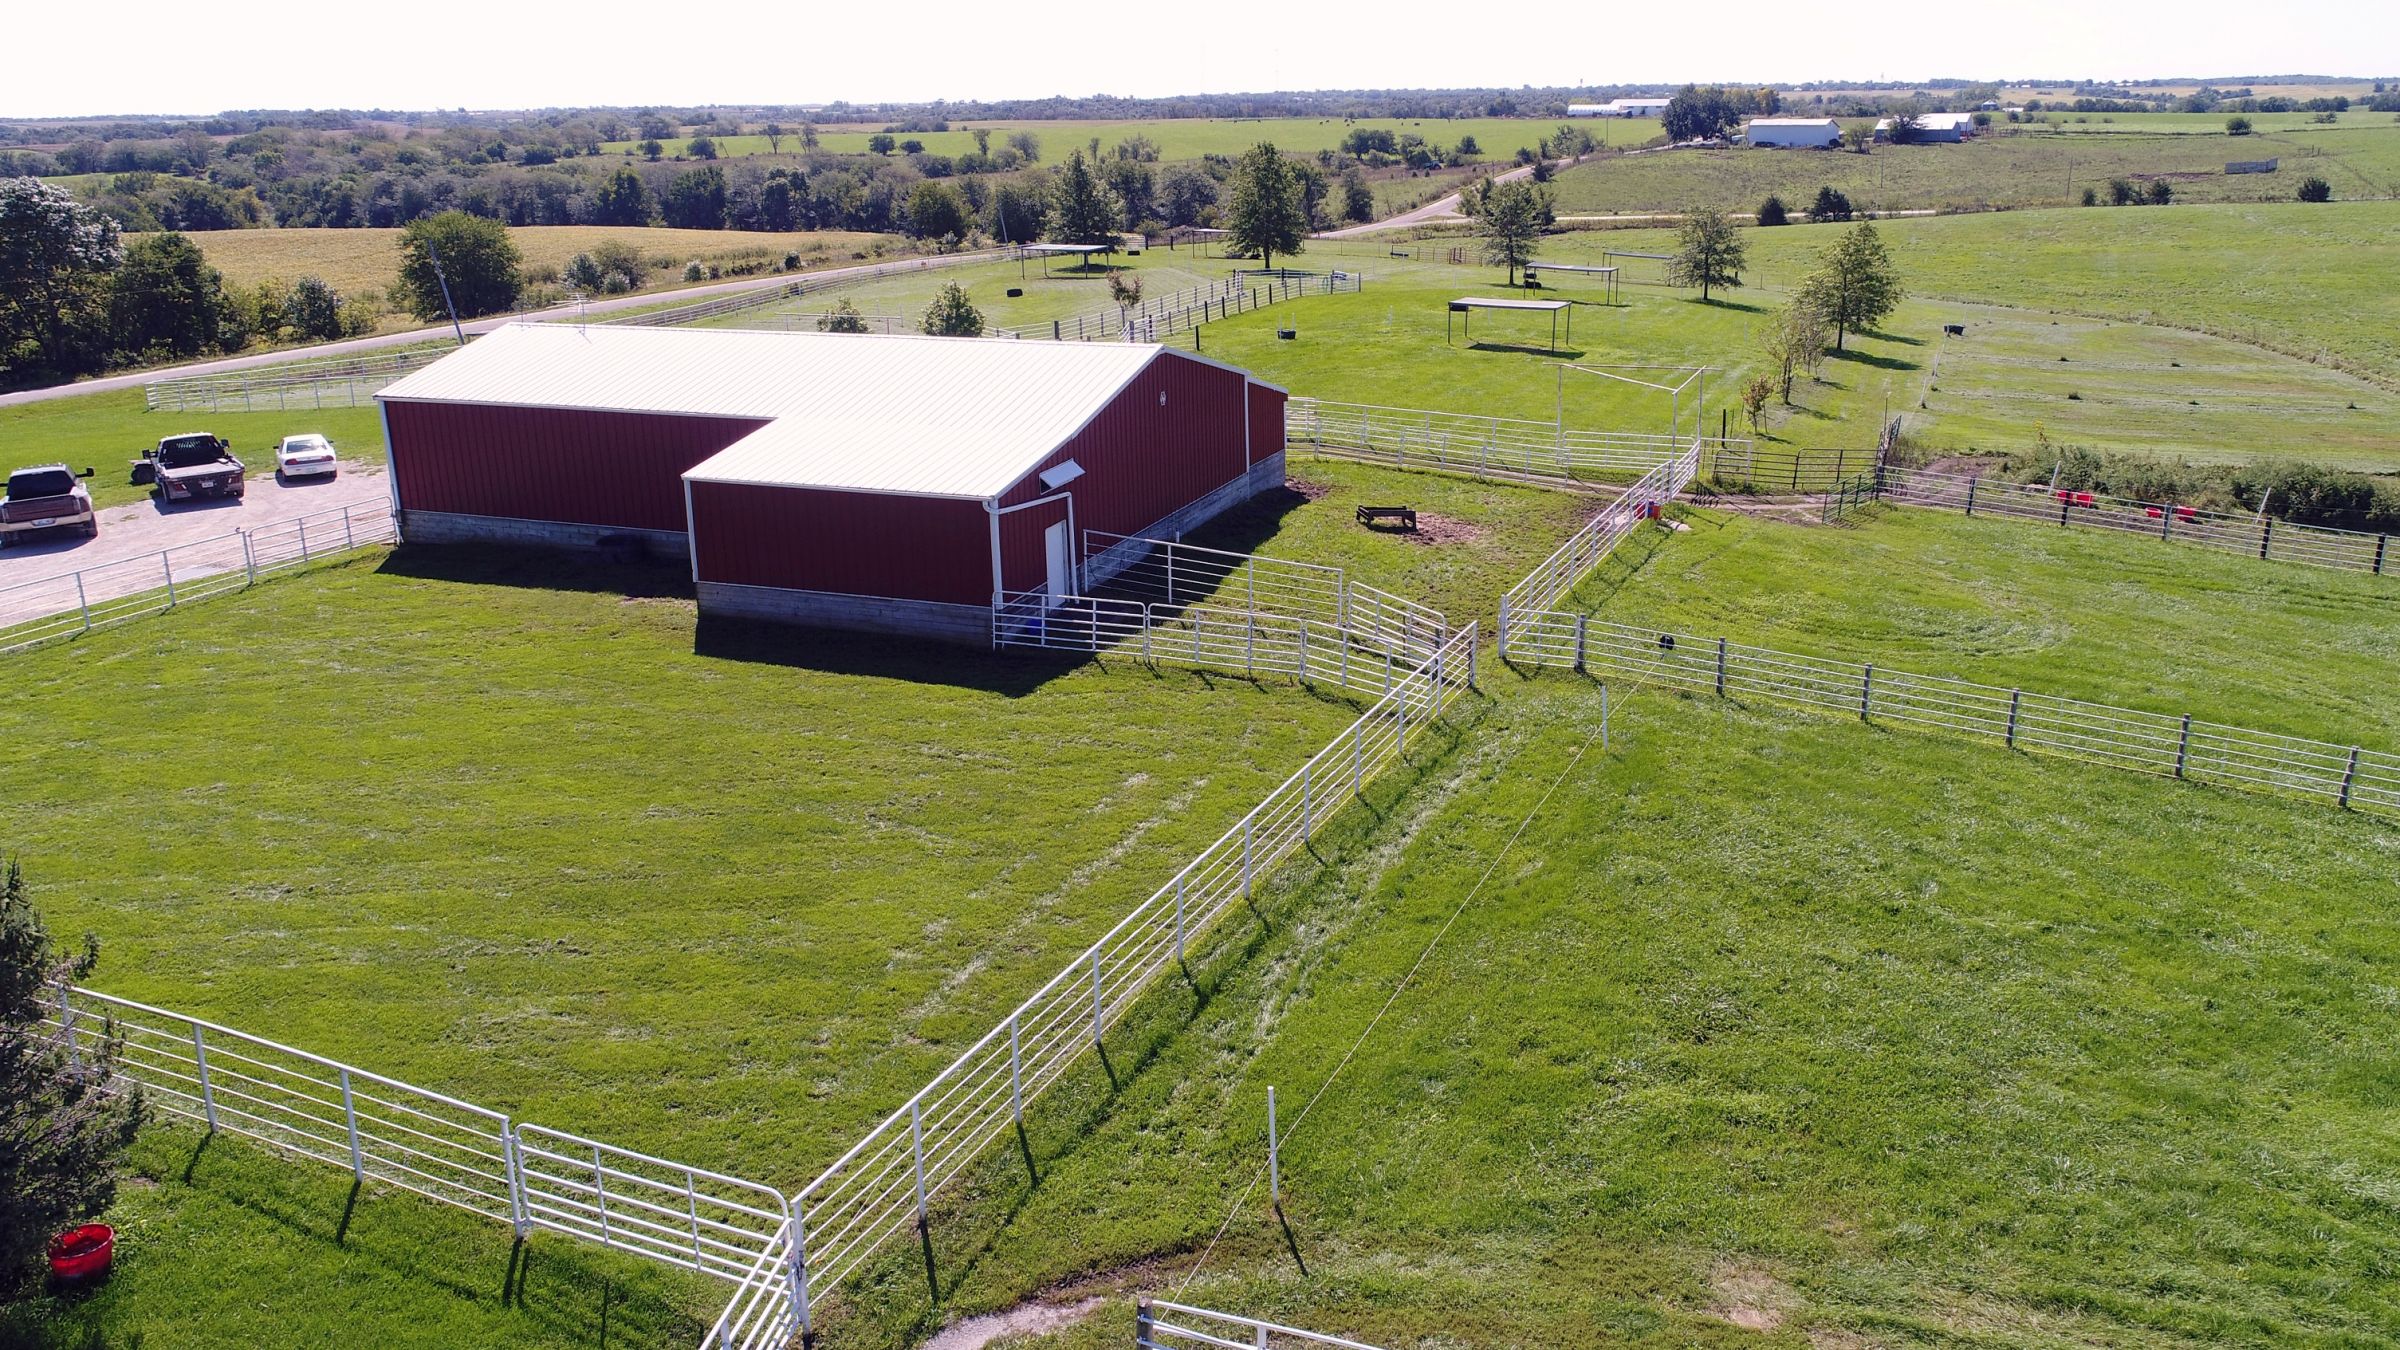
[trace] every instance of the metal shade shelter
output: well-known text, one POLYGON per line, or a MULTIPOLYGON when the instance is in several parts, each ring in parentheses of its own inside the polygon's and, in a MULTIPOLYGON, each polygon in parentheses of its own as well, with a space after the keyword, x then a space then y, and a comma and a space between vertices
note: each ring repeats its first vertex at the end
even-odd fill
POLYGON ((1445 322, 1446 344, 1452 341, 1453 315, 1466 315, 1465 319, 1457 321, 1457 329, 1471 341, 1471 315, 1476 309, 1546 312, 1551 316, 1550 350, 1554 353, 1558 350, 1560 313, 1565 313, 1567 320, 1566 336, 1571 342, 1572 302, 1560 300, 1535 300, 1512 298, 1463 297, 1450 300, 1445 322))
POLYGON ((1595 275, 1602 279, 1604 287, 1604 303, 1613 305, 1617 302, 1620 268, 1613 266, 1602 266, 1553 263, 1527 264, 1526 275, 1529 282, 1535 279, 1540 273, 1555 272, 1595 275))

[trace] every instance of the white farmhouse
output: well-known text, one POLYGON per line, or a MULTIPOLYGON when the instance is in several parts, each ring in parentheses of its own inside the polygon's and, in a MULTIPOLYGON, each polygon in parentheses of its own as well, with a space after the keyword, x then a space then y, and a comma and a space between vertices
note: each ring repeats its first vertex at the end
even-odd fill
POLYGON ((1786 148, 1833 148, 1841 145, 1843 134, 1840 125, 1833 118, 1758 118, 1748 123, 1745 131, 1747 143, 1753 147, 1786 148))

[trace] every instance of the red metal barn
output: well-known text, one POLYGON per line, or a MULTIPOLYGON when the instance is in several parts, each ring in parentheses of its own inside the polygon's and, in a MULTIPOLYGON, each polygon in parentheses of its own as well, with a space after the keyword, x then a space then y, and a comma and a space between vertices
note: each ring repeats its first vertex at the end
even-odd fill
POLYGON ((1284 392, 1212 360, 1152 345, 520 325, 504 328, 382 393, 403 535, 412 542, 477 538, 568 544, 634 531, 689 554, 703 612, 985 642, 997 598, 1078 591, 1127 558, 1083 559, 1083 531, 1174 536, 1283 481, 1284 392))

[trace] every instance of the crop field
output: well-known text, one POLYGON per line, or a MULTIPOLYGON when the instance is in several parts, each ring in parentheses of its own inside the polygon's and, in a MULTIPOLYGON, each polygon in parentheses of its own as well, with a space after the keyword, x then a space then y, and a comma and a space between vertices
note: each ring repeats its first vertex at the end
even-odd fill
MULTIPOLYGON (((2369 1343, 2400 1336, 2383 1275, 2400 1256, 2375 1181, 2400 1161, 2387 1129, 2389 1057, 2367 1030, 2385 1020, 2400 930, 2383 898, 2400 831, 2376 820, 1825 718, 1619 688, 1607 752, 1588 684, 1547 675, 1513 687, 1499 676, 1485 721, 1409 804, 1407 831, 1273 904, 1255 955, 1124 1036, 1117 1084, 1088 1083, 1078 1140, 1036 1155, 1037 1186, 1016 1157, 995 1161, 968 1202, 936 1213, 931 1269, 947 1315, 1112 1288, 1161 1293, 1380 1343, 1723 1345, 2369 1343), (1282 1217, 1266 1206, 1264 1096, 1281 1096, 1282 1217)), ((916 1251, 894 1252, 834 1340, 858 1346, 899 1342, 927 1327, 927 1271, 916 1251)), ((1119 1344, 1131 1315, 1117 1302, 1058 1345, 1119 1344)))
POLYGON ((1861 210, 1881 211, 2069 206, 2095 186, 2105 201, 2111 178, 2168 177, 2181 202, 2291 202, 2300 180, 2313 172, 2331 181, 2339 198, 2400 197, 2400 124, 2226 137, 2219 118, 2217 135, 2108 136, 2050 134, 1989 135, 1965 143, 1874 147, 1873 153, 1755 149, 1681 150, 1597 159, 1562 170, 1552 182, 1559 214, 1567 216, 1683 211, 1695 206, 1750 213, 1770 194, 1779 195, 1796 211, 1805 207, 1821 185, 1843 190, 1861 210), (2280 172, 2260 175, 2226 175, 2227 161, 2281 158, 2280 172))
MULTIPOLYGON (((810 267, 842 263, 873 250, 907 246, 895 237, 839 231, 782 233, 598 226, 530 226, 509 229, 529 271, 554 273, 576 255, 612 238, 633 245, 660 267, 648 281, 653 289, 680 285, 682 268, 691 261, 717 264, 776 261, 797 252, 810 267)), ((246 285, 269 279, 291 280, 314 274, 345 293, 380 297, 398 278, 400 229, 253 229, 193 232, 189 235, 230 285, 246 285)))
POLYGON ((1820 656, 2199 718, 2295 735, 2399 750, 2400 700, 2383 654, 2400 649, 2400 586, 2393 579, 2291 566, 2133 537, 2067 531, 1927 509, 1876 508, 1846 527, 1831 528, 1701 510, 1689 512, 1690 533, 1613 556, 1570 600, 1606 619, 1820 656))
MULTIPOLYGON (((1063 162, 1073 149, 1087 150, 1096 137, 1104 154, 1129 137, 1142 136, 1155 143, 1164 161, 1194 160, 1208 155, 1237 156, 1263 140, 1286 152, 1307 155, 1338 148, 1353 130, 1365 129, 1414 134, 1437 146, 1455 146, 1463 136, 1475 137, 1486 159, 1504 161, 1553 132, 1561 119, 1519 118, 1323 118, 1095 120, 954 122, 948 132, 892 132, 896 139, 921 141, 927 153, 958 155, 975 151, 974 130, 987 130, 996 149, 1014 133, 1029 132, 1039 140, 1042 163, 1063 162)), ((1585 118, 1574 121, 1609 146, 1639 146, 1662 133, 1656 119, 1585 118)), ((818 127, 822 152, 868 154, 870 137, 883 131, 882 125, 823 125, 818 127)), ((773 153, 764 134, 716 139, 719 155, 737 157, 773 153)), ((638 140, 605 143, 603 153, 620 154, 637 149, 638 140)), ((799 153, 798 124, 794 122, 780 153, 799 153)), ((680 153, 690 136, 663 143, 671 153, 680 153)))

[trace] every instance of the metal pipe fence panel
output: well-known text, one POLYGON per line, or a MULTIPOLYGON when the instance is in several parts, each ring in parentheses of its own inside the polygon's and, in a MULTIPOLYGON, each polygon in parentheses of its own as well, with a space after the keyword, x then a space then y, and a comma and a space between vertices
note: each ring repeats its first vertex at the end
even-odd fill
MULTIPOLYGON (((1204 938, 1372 779, 1405 754, 1409 736, 1439 717, 1472 682, 1477 628, 1471 623, 1394 681, 1389 691, 1216 840, 792 1197, 792 1218, 746 1276, 703 1344, 714 1347, 781 1346, 809 1325, 809 1300, 858 1271, 885 1239, 928 1220, 928 1202, 1023 1117, 1024 1104, 1075 1066, 1164 972, 1179 967, 1191 945, 1204 938)), ((1244 619, 1279 618, 1305 632, 1304 620, 1252 614, 1244 619)))
POLYGON ((1867 719, 1991 738, 2016 748, 2197 781, 2303 796, 2347 808, 2400 816, 2400 754, 2200 721, 2190 717, 2140 710, 1796 654, 1709 638, 1591 620, 1585 625, 1585 669, 1627 675, 1674 688, 1788 703, 1867 719))
POLYGON ((2400 549, 2391 536, 2205 511, 2190 507, 1912 469, 1890 467, 1882 470, 1882 497, 1897 505, 1932 507, 2069 528, 2099 529, 2189 544, 2270 560, 2382 575, 2400 574, 2400 549))
POLYGON ((747 1273, 789 1217, 788 1203, 774 1187, 530 1125, 521 1125, 517 1135, 525 1218, 533 1224, 735 1282, 747 1273))
POLYGON ((1644 521, 1686 489, 1697 476, 1704 447, 1696 440, 1680 455, 1653 468, 1615 502, 1603 509, 1502 597, 1498 625, 1498 654, 1505 661, 1583 669, 1584 618, 1551 609, 1644 521))
POLYGON ((112 562, 0 588, 0 656, 247 587, 259 580, 366 547, 397 542, 397 529, 386 502, 376 499, 112 562))
POLYGON ((1630 482, 1681 456, 1696 444, 1715 457, 1750 452, 1750 442, 1670 434, 1589 431, 1565 428, 1554 422, 1340 403, 1296 396, 1287 403, 1286 443, 1404 468, 1435 468, 1474 474, 1496 474, 1579 484, 1630 482))
POLYGON ((1137 1303, 1135 1344, 1138 1350, 1190 1350, 1201 1345, 1219 1350, 1268 1350, 1277 1345, 1321 1346, 1344 1350, 1379 1350, 1365 1343, 1250 1317, 1147 1297, 1137 1303))
POLYGON ((1189 604, 1298 616, 1401 651, 1424 653, 1441 644, 1448 631, 1445 615, 1427 606, 1350 579, 1342 569, 1193 546, 1179 542, 1085 530, 1085 590, 1171 608, 1189 604))

